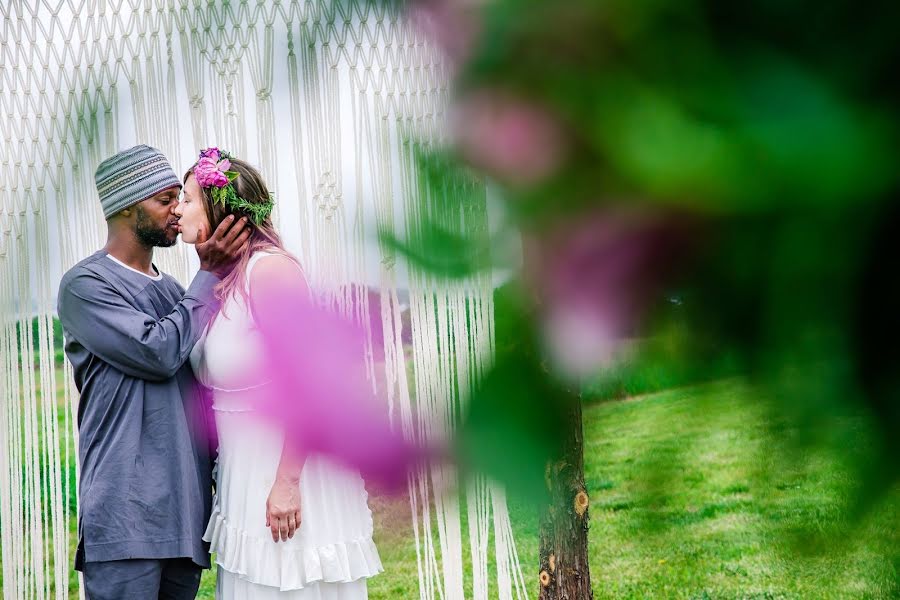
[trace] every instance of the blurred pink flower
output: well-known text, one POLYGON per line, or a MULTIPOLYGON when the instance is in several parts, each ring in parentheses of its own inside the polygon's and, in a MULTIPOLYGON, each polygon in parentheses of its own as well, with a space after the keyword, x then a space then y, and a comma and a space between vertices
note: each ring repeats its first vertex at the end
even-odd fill
POLYGON ((417 30, 444 52, 450 63, 451 69, 466 61, 474 48, 481 28, 479 14, 481 0, 416 0, 409 3, 408 19, 417 30))
POLYGON ((231 163, 229 159, 222 159, 222 160, 218 162, 217 166, 220 171, 225 172, 223 171, 228 171, 231 167, 231 163))
POLYGON ((327 454, 361 471, 363 476, 395 489, 405 484, 408 469, 423 455, 390 428, 386 409, 378 405, 366 375, 363 331, 331 312, 314 305, 306 296, 293 293, 274 282, 262 288, 264 310, 257 314, 266 358, 263 376, 272 381, 260 398, 258 408, 262 416, 280 424, 286 429, 288 442, 300 456, 313 452, 327 454))
POLYGON ((451 124, 455 144, 466 160, 507 183, 518 186, 534 185, 552 175, 562 164, 566 157, 568 146, 565 132, 560 124, 548 110, 539 105, 503 92, 495 91, 479 91, 461 99, 454 109, 451 124))
POLYGON ((544 341, 557 369, 561 371, 565 378, 581 379, 595 373, 602 367, 612 362, 623 336, 621 326, 626 319, 624 315, 616 313, 612 306, 608 308, 605 315, 596 310, 588 310, 584 307, 570 306, 556 306, 554 310, 546 315, 544 323, 544 341))
POLYGON ((555 366, 563 376, 575 380, 595 374, 612 361, 623 340, 635 335, 640 321, 649 307, 657 301, 669 273, 685 251, 686 243, 684 222, 669 215, 632 209, 607 207, 595 213, 574 215, 529 241, 526 246, 526 274, 539 299, 544 341, 555 366))

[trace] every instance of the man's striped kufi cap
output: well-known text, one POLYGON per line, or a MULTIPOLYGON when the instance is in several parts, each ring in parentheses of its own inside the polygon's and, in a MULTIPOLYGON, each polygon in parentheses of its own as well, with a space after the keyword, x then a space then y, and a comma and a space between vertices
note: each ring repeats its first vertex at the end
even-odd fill
POLYGON ((129 207, 170 188, 182 185, 168 161, 160 151, 147 145, 138 145, 122 151, 102 162, 95 173, 95 182, 105 218, 108 218, 129 207))

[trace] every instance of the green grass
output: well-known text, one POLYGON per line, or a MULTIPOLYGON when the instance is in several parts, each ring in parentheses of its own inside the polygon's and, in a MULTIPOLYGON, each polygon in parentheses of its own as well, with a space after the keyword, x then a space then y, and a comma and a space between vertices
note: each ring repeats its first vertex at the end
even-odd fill
MULTIPOLYGON (((900 546, 900 504, 896 493, 856 524, 840 517, 851 493, 846 457, 810 451, 795 456, 781 441, 787 424, 777 422, 767 404, 735 380, 587 406, 584 413, 586 482, 591 500, 590 563, 595 599, 681 598, 686 599, 838 599, 855 598, 884 599, 897 597, 896 555, 900 546)), ((392 500, 374 496, 371 503, 376 516, 376 537, 386 572, 369 581, 371 599, 418 598, 415 552, 406 499, 392 500)), ((528 506, 513 500, 511 508, 525 578, 536 598, 538 537, 536 516, 528 506)), ((204 576, 204 598, 213 598, 213 572, 204 576)), ((471 581, 467 581, 466 597, 470 597, 471 581)))
MULTIPOLYGON (((585 406, 584 412, 586 481, 591 500, 590 561, 595 598, 774 599, 898 598, 898 551, 900 544, 900 505, 896 491, 856 523, 841 516, 852 491, 849 465, 851 456, 820 451, 791 454, 782 440, 791 427, 774 417, 767 403, 735 380, 585 406)), ((371 495, 376 525, 376 539, 386 571, 369 582, 371 599, 418 598, 416 558, 407 500, 371 495)), ((513 500, 511 511, 529 592, 537 596, 537 517, 530 507, 513 500)), ((198 598, 214 598, 214 571, 206 571, 198 598)), ((845 417, 841 424, 852 429, 857 424, 845 417)), ((69 584, 73 594, 78 581, 73 575, 69 584)))
MULTIPOLYGON (((77 502, 75 496, 76 474, 76 451, 72 434, 68 435, 68 455, 70 459, 68 466, 61 471, 63 482, 63 501, 65 494, 66 478, 70 487, 70 495, 68 507, 68 531, 70 559, 74 559, 74 550, 77 544, 77 522, 75 516, 77 512, 77 502)), ((35 398, 38 405, 37 421, 35 426, 39 437, 37 444, 40 450, 39 469, 41 480, 41 504, 44 508, 43 521, 49 529, 49 512, 45 484, 49 479, 44 448, 43 433, 44 419, 40 406, 43 396, 40 386, 39 365, 35 365, 36 379, 34 386, 35 398)), ((66 423, 63 402, 66 384, 61 361, 55 360, 55 391, 58 402, 56 419, 58 432, 60 437, 58 441, 60 456, 64 458, 66 451, 66 423)), ((67 585, 70 591, 77 594, 78 576, 74 569, 69 569, 67 585)), ((44 554, 44 560, 50 567, 50 573, 57 558, 50 552, 44 554)), ((56 587, 51 573, 48 583, 50 595, 54 597, 56 587)), ((0 589, 2 589, 2 556, 0 556, 0 589)), ((25 469, 20 472, 23 488, 25 484, 25 469)), ((19 386, 23 385, 23 375, 19 373, 19 386)), ((23 424, 19 422, 20 429, 23 424)))
POLYGON ((777 421, 766 402, 750 394, 739 384, 731 382, 654 394, 636 399, 591 406, 585 413, 586 480, 591 498, 590 560, 595 598, 893 598, 897 592, 896 554, 900 547, 898 497, 896 493, 860 522, 850 523, 840 517, 852 494, 846 457, 822 452, 790 453, 780 441, 788 425, 777 421))

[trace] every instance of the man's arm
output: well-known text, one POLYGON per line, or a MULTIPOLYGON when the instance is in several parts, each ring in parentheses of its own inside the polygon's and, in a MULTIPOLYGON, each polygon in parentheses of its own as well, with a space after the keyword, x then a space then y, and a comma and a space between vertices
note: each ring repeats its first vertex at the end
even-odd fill
POLYGON ((247 216, 236 221, 234 215, 227 215, 208 239, 205 231, 196 245, 201 268, 182 299, 170 314, 159 320, 130 306, 109 283, 91 273, 78 274, 65 284, 59 293, 58 310, 63 327, 90 352, 128 375, 149 380, 163 380, 173 376, 187 359, 193 346, 217 307, 214 298, 214 286, 230 272, 237 257, 244 251, 252 230, 246 226, 247 216))
POLYGON ((199 271, 183 298, 167 316, 157 319, 130 306, 113 286, 100 277, 90 273, 79 274, 66 283, 60 291, 58 308, 60 319, 65 330, 90 352, 130 376, 155 381, 165 380, 173 376, 188 358, 191 350, 217 307, 213 290, 219 279, 209 272, 199 271))

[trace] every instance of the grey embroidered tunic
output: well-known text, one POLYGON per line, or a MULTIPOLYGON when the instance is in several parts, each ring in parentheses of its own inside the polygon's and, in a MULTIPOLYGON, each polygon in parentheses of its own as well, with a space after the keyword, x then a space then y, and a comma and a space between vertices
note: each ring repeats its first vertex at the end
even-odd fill
POLYGON ((102 250, 77 264, 62 277, 57 307, 64 332, 66 353, 73 366, 75 382, 81 395, 78 410, 80 478, 79 545, 75 567, 80 569, 84 561, 188 557, 200 566, 209 567, 208 546, 201 540, 210 515, 211 494, 210 421, 188 361, 191 350, 217 307, 213 290, 219 278, 201 270, 186 292, 172 276, 161 274, 153 278, 115 260, 102 250))

